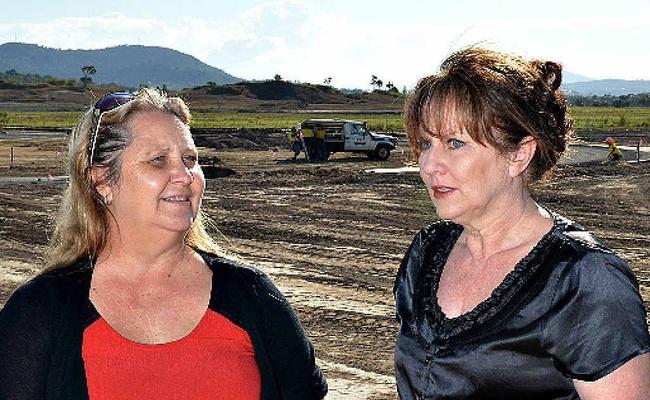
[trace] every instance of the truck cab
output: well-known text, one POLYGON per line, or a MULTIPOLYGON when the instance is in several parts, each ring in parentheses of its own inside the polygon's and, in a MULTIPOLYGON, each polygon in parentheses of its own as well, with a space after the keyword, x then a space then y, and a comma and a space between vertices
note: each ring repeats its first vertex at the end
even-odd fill
POLYGON ((309 119, 298 124, 299 131, 306 129, 324 128, 325 132, 325 143, 327 150, 327 156, 337 152, 346 152, 363 153, 372 159, 385 160, 389 158, 391 151, 395 149, 398 139, 393 136, 374 133, 369 131, 365 122, 337 119, 309 119))

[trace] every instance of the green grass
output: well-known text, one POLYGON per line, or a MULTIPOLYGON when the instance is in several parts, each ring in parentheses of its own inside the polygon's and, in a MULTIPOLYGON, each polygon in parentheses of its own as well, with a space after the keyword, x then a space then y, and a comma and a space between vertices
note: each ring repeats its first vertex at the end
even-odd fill
POLYGON ((650 108, 621 108, 587 107, 572 107, 571 110, 575 120, 574 126, 577 128, 588 129, 632 128, 650 127, 650 108))
POLYGON ((235 127, 258 128, 290 128, 307 119, 312 118, 337 118, 362 121, 367 121, 370 129, 376 131, 403 131, 403 124, 400 115, 392 114, 311 114, 286 113, 194 113, 193 118, 192 127, 235 127))
MULTIPOLYGON (((374 131, 403 131, 403 125, 400 114, 309 114, 287 113, 202 113, 198 112, 193 115, 192 127, 234 127, 257 128, 289 128, 308 118, 339 118, 363 121, 367 121, 370 129, 374 131)), ((650 127, 650 108, 611 108, 589 107, 572 107, 571 110, 574 116, 576 128, 589 129, 634 128, 650 127)), ((73 127, 82 113, 78 112, 7 112, 6 126, 52 127, 73 127)))
POLYGON ((7 117, 8 116, 6 124, 7 126, 30 127, 71 127, 75 126, 78 120, 82 116, 83 112, 7 112, 7 117))

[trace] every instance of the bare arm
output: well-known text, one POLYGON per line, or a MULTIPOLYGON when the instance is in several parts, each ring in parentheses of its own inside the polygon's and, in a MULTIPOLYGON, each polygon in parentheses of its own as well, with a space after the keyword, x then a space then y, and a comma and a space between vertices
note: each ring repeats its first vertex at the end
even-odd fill
POLYGON ((602 378, 592 382, 577 380, 573 381, 576 389, 579 395, 582 400, 608 400, 612 399, 621 400, 645 400, 650 399, 650 352, 636 357, 627 362, 617 369, 602 378))

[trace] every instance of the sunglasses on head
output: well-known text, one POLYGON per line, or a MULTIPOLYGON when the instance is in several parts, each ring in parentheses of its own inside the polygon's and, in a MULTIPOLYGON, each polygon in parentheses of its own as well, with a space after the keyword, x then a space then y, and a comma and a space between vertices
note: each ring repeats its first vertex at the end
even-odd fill
POLYGON ((97 138, 102 116, 108 112, 116 109, 136 98, 136 95, 128 92, 117 92, 105 95, 96 102, 93 108, 93 117, 88 144, 88 166, 90 167, 93 163, 94 154, 97 138))

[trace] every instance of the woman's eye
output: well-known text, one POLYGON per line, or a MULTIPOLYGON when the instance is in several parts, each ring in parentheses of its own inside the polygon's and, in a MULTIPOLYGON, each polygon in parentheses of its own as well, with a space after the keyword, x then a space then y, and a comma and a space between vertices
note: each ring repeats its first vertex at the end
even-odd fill
POLYGON ((456 149, 460 148, 466 144, 462 141, 457 139, 449 139, 448 142, 449 146, 454 149, 456 149))
POLYGON ((155 163, 161 163, 165 161, 165 157, 164 155, 160 155, 160 156, 155 157, 150 160, 150 162, 155 163))
POLYGON ((183 156, 183 161, 186 166, 186 167, 191 168, 195 166, 197 162, 198 159, 197 156, 193 155, 183 156))
POLYGON ((430 149, 431 146, 431 142, 425 140, 421 140, 416 144, 418 144, 418 148, 422 151, 430 149))

